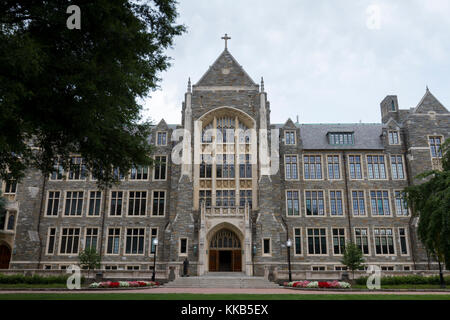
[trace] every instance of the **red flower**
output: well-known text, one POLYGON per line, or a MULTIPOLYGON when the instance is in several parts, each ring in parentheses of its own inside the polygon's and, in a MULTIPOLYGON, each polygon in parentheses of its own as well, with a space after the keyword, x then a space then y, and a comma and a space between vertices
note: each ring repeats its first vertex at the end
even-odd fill
POLYGON ((298 285, 302 282, 297 282, 299 281, 295 282, 292 284, 292 287, 297 287, 297 285, 298 285))
POLYGON ((112 282, 108 285, 113 288, 119 287, 119 282, 112 282))
POLYGON ((141 286, 146 286, 146 283, 141 281, 137 281, 140 287, 141 286))
POLYGON ((331 285, 327 282, 318 282, 319 289, 320 288, 329 288, 330 286, 331 285))

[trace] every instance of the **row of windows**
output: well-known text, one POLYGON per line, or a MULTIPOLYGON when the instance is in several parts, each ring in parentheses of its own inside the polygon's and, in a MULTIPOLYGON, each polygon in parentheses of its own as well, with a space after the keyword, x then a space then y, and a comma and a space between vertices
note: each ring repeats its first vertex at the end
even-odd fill
MULTIPOLYGON (((345 249, 345 245, 348 241, 345 228, 331 228, 331 243, 329 243, 327 232, 328 228, 306 228, 305 236, 302 233, 302 228, 294 228, 293 233, 293 249, 295 255, 303 255, 304 251, 308 255, 328 255, 330 251, 334 255, 342 255, 345 249), (303 242, 305 240, 305 248, 303 242)), ((365 256, 370 254, 371 251, 369 243, 373 243, 374 255, 395 255, 398 249, 400 255, 408 255, 408 251, 407 229, 403 227, 397 228, 398 246, 395 245, 394 232, 394 228, 383 228, 377 227, 373 228, 373 241, 369 242, 369 228, 353 228, 354 235, 354 240, 365 256)), ((262 243, 264 255, 271 255, 271 238, 263 238, 262 243)))
MULTIPOLYGON (((126 212, 127 216, 145 216, 147 213, 147 199, 150 192, 144 191, 110 191, 109 206, 107 210, 109 216, 122 216, 125 212, 125 195, 128 194, 128 204, 126 212)), ((63 201, 61 191, 48 191, 47 203, 45 211, 45 215, 49 217, 54 217, 58 216, 61 202, 63 205, 63 215, 68 217, 73 216, 82 216, 85 203, 85 191, 65 191, 65 197, 63 201)), ((102 191, 88 191, 87 208, 86 216, 95 217, 100 216, 103 199, 102 198, 102 191)), ((152 192, 152 203, 151 216, 165 216, 166 191, 162 190, 156 190, 152 192)))
MULTIPOLYGON (((216 190, 216 200, 215 207, 236 207, 236 194, 234 189, 230 189, 228 190, 216 190)), ((239 190, 239 197, 237 201, 240 207, 244 207, 246 203, 248 204, 251 209, 252 205, 252 190, 239 190)), ((212 206, 212 190, 199 190, 199 197, 200 203, 204 203, 207 208, 212 206)))
MULTIPOLYGON (((123 243, 121 244, 122 228, 107 228, 106 237, 106 241, 105 254, 110 255, 119 255, 121 250, 122 245, 123 254, 128 255, 144 255, 146 239, 146 228, 124 228, 123 243)), ((99 228, 95 227, 89 227, 85 228, 84 241, 80 246, 81 234, 81 228, 69 228, 61 228, 59 243, 59 254, 64 255, 74 255, 79 253, 81 245, 84 249, 93 248, 99 251, 99 228)), ((48 229, 47 239, 46 254, 51 255, 55 254, 57 250, 55 246, 57 241, 56 228, 53 227, 48 229)), ((158 228, 150 228, 149 247, 149 255, 154 255, 158 249, 152 241, 158 238, 158 228)), ((187 255, 188 251, 188 238, 179 238, 179 255, 187 255)))
MULTIPOLYGON (((342 190, 329 190, 329 203, 328 210, 326 209, 325 190, 304 190, 305 216, 325 216, 327 211, 333 216, 343 216, 345 211, 344 208, 344 194, 342 190)), ((391 209, 389 191, 387 190, 368 190, 369 204, 372 216, 394 216, 391 209)), ((353 216, 368 216, 368 207, 366 201, 365 190, 351 190, 351 208, 353 216)), ((300 190, 286 190, 286 214, 289 216, 300 216, 300 190)), ((408 216, 409 212, 406 200, 401 190, 394 190, 395 210, 396 216, 408 216)))
MULTIPOLYGON (((215 157, 216 167, 216 178, 235 178, 235 162, 233 154, 220 154, 215 157)), ((239 154, 239 164, 237 165, 239 172, 239 178, 252 178, 252 169, 251 158, 250 154, 239 154)), ((213 170, 212 159, 211 155, 201 155, 201 160, 199 174, 199 178, 211 178, 213 170)))
MULTIPOLYGON (((82 158, 80 157, 72 157, 69 169, 66 173, 61 163, 55 163, 53 171, 50 176, 50 180, 62 180, 66 177, 67 180, 84 180, 88 177, 88 172, 82 158)), ((153 170, 153 180, 166 180, 167 174, 167 156, 155 156, 155 162, 153 170)), ((149 167, 145 166, 136 166, 138 167, 133 167, 128 175, 128 180, 143 180, 147 181, 149 178, 149 167)), ((116 168, 112 170, 114 178, 118 180, 125 180, 125 175, 116 168)), ((95 176, 91 175, 91 180, 95 181, 96 180, 95 176)))
MULTIPOLYGON (((303 155, 303 168, 304 180, 324 180, 322 161, 322 155, 303 155)), ((387 180, 387 176, 385 155, 366 155, 366 163, 368 179, 373 180, 387 180)), ((327 165, 326 169, 329 180, 338 180, 342 179, 341 174, 341 155, 325 155, 327 165)), ((355 180, 363 180, 362 155, 348 155, 348 162, 350 179, 355 180)), ((393 180, 402 180, 406 179, 403 155, 390 155, 391 167, 391 176, 393 180)), ((285 155, 285 180, 299 180, 298 167, 298 155, 285 155)))

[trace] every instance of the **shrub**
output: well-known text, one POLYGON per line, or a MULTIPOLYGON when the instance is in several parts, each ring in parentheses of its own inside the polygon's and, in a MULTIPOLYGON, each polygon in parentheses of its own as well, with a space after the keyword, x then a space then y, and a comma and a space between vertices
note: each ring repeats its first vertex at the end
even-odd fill
MULTIPOLYGON (((65 284, 70 274, 65 275, 51 276, 42 276, 38 275, 28 276, 18 274, 14 275, 8 275, 0 274, 0 284, 65 284)), ((85 279, 83 276, 81 279, 81 283, 84 283, 85 279)))
MULTIPOLYGON (((426 277, 427 276, 413 275, 406 276, 387 276, 381 278, 381 285, 400 285, 407 284, 416 285, 420 284, 439 285, 440 283, 438 275, 434 276, 430 276, 426 277)), ((361 278, 356 279, 356 283, 360 285, 365 285, 367 281, 368 277, 359 277, 361 278)), ((450 285, 450 276, 446 276, 444 279, 446 284, 450 285)))

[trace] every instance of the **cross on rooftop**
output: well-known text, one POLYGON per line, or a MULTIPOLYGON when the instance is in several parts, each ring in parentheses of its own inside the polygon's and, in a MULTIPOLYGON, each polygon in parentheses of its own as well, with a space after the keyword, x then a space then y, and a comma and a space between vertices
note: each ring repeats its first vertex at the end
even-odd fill
POLYGON ((225 34, 221 39, 225 40, 225 49, 227 49, 227 41, 232 38, 230 37, 225 33, 225 34))

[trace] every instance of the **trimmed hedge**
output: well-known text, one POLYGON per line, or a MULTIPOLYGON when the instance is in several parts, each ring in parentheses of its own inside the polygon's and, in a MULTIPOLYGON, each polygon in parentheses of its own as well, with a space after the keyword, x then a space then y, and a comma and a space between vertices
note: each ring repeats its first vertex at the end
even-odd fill
MULTIPOLYGON (((433 276, 426 276, 428 277, 417 275, 411 275, 409 276, 391 276, 381 277, 381 285, 391 285, 414 284, 421 284, 440 285, 439 275, 433 276)), ((360 285, 365 285, 367 281, 368 277, 366 276, 355 279, 356 283, 360 285)), ((446 284, 450 285, 450 276, 445 276, 444 279, 446 284)))
MULTIPOLYGON (((45 276, 35 275, 31 276, 19 275, 8 275, 0 274, 0 284, 65 284, 70 274, 65 275, 53 276, 45 276)), ((84 283, 85 279, 83 275, 80 283, 84 283)))

